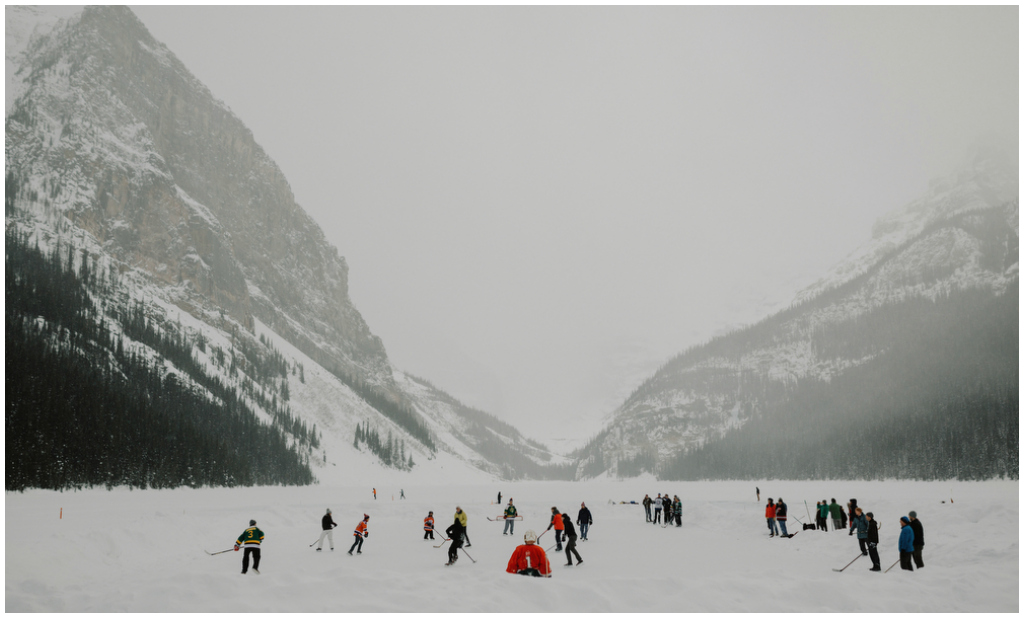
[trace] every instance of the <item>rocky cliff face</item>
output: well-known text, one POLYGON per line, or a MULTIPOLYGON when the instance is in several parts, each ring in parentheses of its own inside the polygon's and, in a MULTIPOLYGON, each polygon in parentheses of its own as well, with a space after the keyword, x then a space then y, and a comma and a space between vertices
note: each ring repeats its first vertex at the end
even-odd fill
MULTIPOLYGON (((721 337, 680 354, 648 379, 619 407, 608 426, 580 452, 579 477, 607 472, 629 475, 659 468, 666 460, 720 438, 761 416, 779 413, 799 385, 812 381, 826 384, 858 367, 868 366, 889 354, 898 344, 874 338, 879 329, 866 330, 863 324, 875 324, 880 309, 896 316, 899 308, 922 298, 933 302, 961 291, 978 290, 996 297, 1016 288, 1018 277, 1018 182, 1012 156, 983 151, 958 173, 934 181, 925 196, 881 219, 874 227, 873 237, 811 287, 801 293, 791 307, 759 323, 721 337)), ((895 333, 912 331, 915 313, 905 310, 901 322, 887 325, 895 333)))
POLYGON ((254 316, 274 328, 313 358, 384 387, 392 383, 383 343, 372 334, 348 297, 346 263, 326 241, 321 230, 296 203, 286 179, 254 139, 250 131, 160 43, 152 38, 139 20, 125 7, 90 7, 58 25, 50 35, 34 37, 18 57, 21 94, 10 111, 6 137, 8 174, 20 180, 20 197, 36 196, 96 239, 106 253, 123 266, 143 271, 192 314, 210 319, 222 311, 251 330, 254 316))

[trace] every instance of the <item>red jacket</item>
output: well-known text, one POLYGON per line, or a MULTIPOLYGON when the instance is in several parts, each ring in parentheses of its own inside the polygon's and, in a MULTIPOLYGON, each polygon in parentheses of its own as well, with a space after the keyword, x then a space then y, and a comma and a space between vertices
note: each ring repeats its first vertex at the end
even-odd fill
POLYGON ((525 569, 534 568, 538 570, 543 576, 550 577, 551 570, 549 562, 543 548, 535 544, 525 544, 517 547, 509 560, 506 572, 514 574, 525 569))
POLYGON ((434 518, 429 516, 424 519, 424 531, 432 531, 434 528, 434 518))
POLYGON ((774 503, 766 505, 766 518, 774 518, 776 513, 776 507, 774 503))
POLYGON ((357 526, 354 532, 354 536, 368 537, 367 522, 363 519, 357 526))
POLYGON ((560 513, 557 514, 553 514, 551 524, 549 524, 549 530, 553 526, 556 531, 564 531, 564 522, 560 513))

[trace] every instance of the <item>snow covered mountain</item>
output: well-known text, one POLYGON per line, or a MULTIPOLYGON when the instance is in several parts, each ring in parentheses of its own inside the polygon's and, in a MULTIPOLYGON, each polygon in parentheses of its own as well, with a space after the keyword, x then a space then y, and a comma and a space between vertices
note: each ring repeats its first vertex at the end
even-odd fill
MULTIPOLYGON (((926 195, 876 222, 871 239, 800 294, 791 306, 754 325, 727 334, 679 354, 648 379, 617 409, 607 427, 579 452, 579 477, 609 473, 627 477, 647 470, 678 478, 782 476, 788 478, 843 476, 861 468, 852 457, 836 463, 829 457, 797 456, 819 445, 822 456, 844 441, 850 452, 866 453, 880 436, 850 437, 867 427, 881 427, 894 418, 954 432, 960 421, 912 416, 918 408, 960 410, 965 417, 974 414, 951 387, 924 384, 944 377, 962 393, 977 388, 1000 400, 985 410, 1000 409, 998 432, 1015 434, 1017 390, 1018 180, 1015 155, 985 148, 957 173, 934 181, 926 195), (941 359, 949 363, 924 370, 941 359)), ((911 475, 963 475, 965 463, 948 464, 950 443, 934 449, 911 475), (935 469, 936 461, 956 469, 935 469)), ((1002 452, 990 473, 1016 472, 1016 457, 1002 452)), ((900 474, 893 463, 887 474, 900 474)))
MULTIPOLYGON (((222 404, 237 398, 265 425, 279 424, 293 450, 319 477, 382 470, 440 470, 442 463, 494 475, 522 476, 495 453, 513 451, 527 467, 561 462, 497 419, 469 409, 426 382, 405 375, 390 363, 381 339, 373 334, 348 296, 348 265, 295 200, 286 179, 241 121, 124 7, 6 7, 6 218, 10 283, 11 253, 16 249, 27 255, 36 247, 68 267, 87 296, 80 315, 90 315, 118 353, 96 354, 101 341, 79 341, 72 347, 95 363, 110 357, 114 372, 126 375, 130 349, 161 375, 174 373, 195 393, 222 404), (187 350, 179 362, 167 356, 181 347, 187 350)), ((8 320, 38 339, 47 328, 73 331, 68 322, 8 303, 8 320)), ((32 255, 14 278, 21 282, 47 270, 32 255)), ((20 375, 8 360, 8 383, 20 375)))

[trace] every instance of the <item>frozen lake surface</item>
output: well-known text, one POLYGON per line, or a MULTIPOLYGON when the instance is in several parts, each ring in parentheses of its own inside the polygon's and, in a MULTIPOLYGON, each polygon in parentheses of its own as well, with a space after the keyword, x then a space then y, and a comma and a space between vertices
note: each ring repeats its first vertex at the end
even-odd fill
MULTIPOLYGON (((387 475, 372 498, 372 480, 358 486, 269 487, 226 489, 35 491, 6 494, 6 612, 63 612, 583 612, 1019 612, 1019 482, 846 482, 788 481, 680 483, 641 478, 624 481, 482 483, 478 481, 428 484, 421 475, 387 475), (898 517, 916 509, 925 531, 924 570, 905 573, 897 566, 886 574, 869 572, 870 560, 862 557, 842 573, 834 572, 859 554, 856 538, 841 532, 801 531, 791 539, 769 538, 764 518, 765 499, 783 497, 790 506, 790 532, 802 527, 792 516, 808 521, 804 504, 832 498, 843 504, 853 497, 882 524, 880 550, 883 570, 897 560, 898 517), (585 565, 564 568, 565 554, 549 553, 554 576, 545 580, 505 574, 506 563, 526 528, 541 533, 549 523, 551 505, 575 517, 584 500, 595 518, 587 541, 577 546, 585 565), (471 561, 463 554, 454 567, 443 567, 447 550, 423 539, 422 520, 432 509, 441 532, 451 523, 456 505, 467 511, 471 561), (679 494, 684 506, 683 528, 646 525, 642 505, 609 504, 659 493, 679 494), (252 518, 266 534, 260 574, 240 574, 241 552, 210 556, 205 553, 230 548, 252 518), (502 523, 487 521, 503 511, 495 502, 497 491, 514 500, 524 520, 516 523, 515 536, 502 536, 502 523), (337 523, 334 552, 309 548, 319 535, 321 517, 329 506, 337 523), (362 555, 347 556, 354 528, 365 512, 371 516, 362 555)), ((544 548, 554 545, 552 532, 540 539, 544 548)))

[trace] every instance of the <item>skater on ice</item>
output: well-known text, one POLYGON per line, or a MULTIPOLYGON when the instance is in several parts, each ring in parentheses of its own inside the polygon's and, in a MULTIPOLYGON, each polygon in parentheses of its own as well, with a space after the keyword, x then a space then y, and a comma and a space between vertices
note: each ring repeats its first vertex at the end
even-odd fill
POLYGON ((563 522, 564 529, 567 539, 565 550, 567 561, 566 566, 573 566, 572 555, 576 555, 577 565, 583 562, 576 548, 577 535, 570 516, 566 513, 561 515, 563 522))
POLYGON ((561 536, 564 531, 564 521, 561 516, 561 514, 556 507, 551 507, 552 515, 548 528, 545 530, 551 530, 553 526, 555 532, 556 550, 560 552, 562 549, 562 540, 561 536))
POLYGON ((368 537, 368 521, 370 517, 368 514, 364 514, 363 520, 358 524, 353 533, 355 538, 353 545, 347 553, 352 556, 355 549, 357 554, 361 554, 361 549, 364 539, 368 537))
POLYGON ((776 522, 776 507, 772 498, 768 498, 765 513, 768 528, 770 531, 770 538, 776 536, 778 533, 776 522))
POLYGON ((854 516, 851 520, 852 524, 852 528, 855 532, 862 555, 866 556, 869 555, 868 548, 868 522, 860 507, 857 507, 854 512, 854 516))
POLYGON ((649 494, 645 494, 645 496, 642 502, 645 510, 646 518, 646 522, 649 523, 652 521, 651 506, 653 501, 649 496, 649 494))
POLYGON ((327 537, 331 551, 334 551, 333 536, 333 529, 338 525, 333 521, 331 509, 327 508, 326 513, 322 519, 322 530, 318 542, 318 546, 316 551, 322 551, 324 538, 327 537))
POLYGON ((247 573, 251 553, 253 562, 253 571, 259 575, 259 567, 261 556, 261 543, 264 538, 264 534, 260 529, 256 527, 256 520, 250 520, 249 526, 238 538, 235 544, 234 551, 239 551, 240 548, 244 546, 244 550, 242 562, 242 575, 247 573))
POLYGON ((429 511, 428 516, 424 518, 424 540, 428 539, 433 540, 434 538, 433 534, 434 530, 434 522, 433 511, 429 511))
POLYGON ((468 516, 461 508, 456 506, 455 520, 460 523, 462 530, 460 538, 465 543, 466 547, 472 547, 471 543, 468 537, 468 516))
MULTIPOLYGON (((448 550, 448 561, 444 566, 451 566, 458 560, 458 549, 462 547, 465 529, 457 515, 455 520, 445 531, 451 544, 448 550)), ((457 511, 461 511, 457 506, 457 511)))

